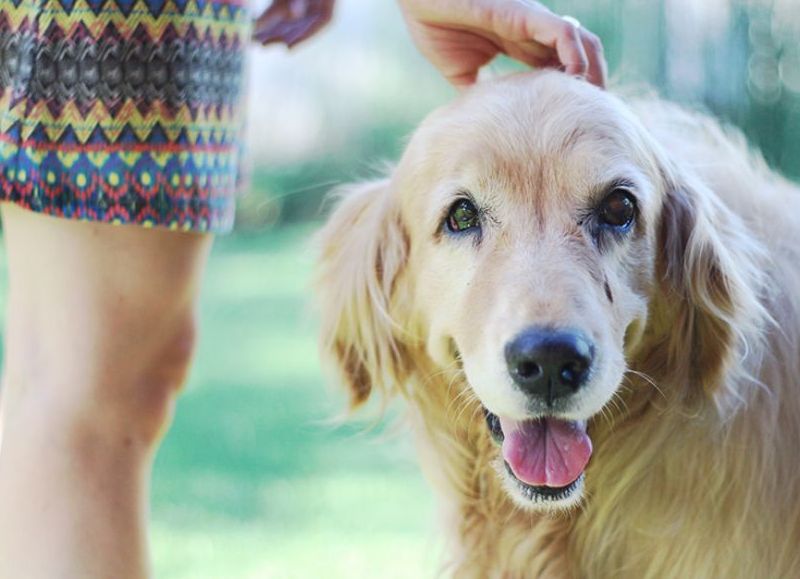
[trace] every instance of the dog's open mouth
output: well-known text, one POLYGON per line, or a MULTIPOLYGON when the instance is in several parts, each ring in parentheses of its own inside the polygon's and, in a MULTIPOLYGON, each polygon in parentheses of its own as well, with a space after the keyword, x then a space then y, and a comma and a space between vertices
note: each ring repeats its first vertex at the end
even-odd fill
POLYGON ((567 498, 580 486, 584 471, 592 453, 592 443, 586 431, 586 422, 569 421, 548 417, 519 421, 499 417, 486 410, 487 425, 495 441, 502 446, 502 454, 507 471, 515 479, 524 495, 535 501, 557 501, 567 498))

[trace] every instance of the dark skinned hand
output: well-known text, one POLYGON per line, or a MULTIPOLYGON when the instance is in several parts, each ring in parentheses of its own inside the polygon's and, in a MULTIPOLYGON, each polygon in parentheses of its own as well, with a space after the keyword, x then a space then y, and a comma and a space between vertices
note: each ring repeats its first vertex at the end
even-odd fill
POLYGON ((290 48, 311 37, 325 26, 331 19, 333 12, 334 0, 274 0, 271 4, 256 20, 254 24, 253 35, 254 39, 264 45, 275 43, 283 43, 290 48))

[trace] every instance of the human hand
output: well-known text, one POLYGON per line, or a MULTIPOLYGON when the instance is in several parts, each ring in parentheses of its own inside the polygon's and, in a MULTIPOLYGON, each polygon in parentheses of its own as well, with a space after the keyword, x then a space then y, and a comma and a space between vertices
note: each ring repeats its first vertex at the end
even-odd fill
POLYGON ((601 41, 596 35, 582 27, 573 19, 558 16, 539 3, 532 0, 397 0, 407 21, 412 38, 423 55, 456 87, 464 87, 475 82, 480 68, 501 52, 534 67, 555 67, 564 69, 567 73, 582 76, 598 86, 604 86, 606 79, 606 65, 601 41))
POLYGON ((277 42, 282 42, 290 48, 312 36, 326 25, 332 17, 334 0, 273 0, 272 4, 255 20, 253 34, 254 39, 264 45, 277 42))

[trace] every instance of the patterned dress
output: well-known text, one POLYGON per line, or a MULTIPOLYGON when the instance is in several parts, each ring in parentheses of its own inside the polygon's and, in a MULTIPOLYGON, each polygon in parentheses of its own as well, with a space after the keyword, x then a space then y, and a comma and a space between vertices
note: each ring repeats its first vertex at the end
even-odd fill
POLYGON ((240 151, 243 52, 249 38, 249 15, 244 0, 0 0, 0 198, 37 212, 73 219, 167 227, 182 230, 223 232, 232 228, 240 151))

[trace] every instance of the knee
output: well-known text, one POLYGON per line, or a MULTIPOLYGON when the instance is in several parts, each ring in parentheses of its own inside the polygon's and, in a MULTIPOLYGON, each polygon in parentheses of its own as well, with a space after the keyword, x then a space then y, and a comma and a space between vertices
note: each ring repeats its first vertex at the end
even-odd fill
POLYGON ((151 444, 168 424, 173 403, 186 376, 195 342, 195 307, 200 281, 211 241, 210 236, 75 222, 48 218, 22 211, 6 213, 4 225, 9 262, 9 288, 7 304, 5 368, 7 383, 6 424, 23 414, 28 425, 32 415, 47 415, 53 424, 69 425, 105 434, 128 433, 151 444))
POLYGON ((171 315, 164 319, 148 319, 146 315, 137 320, 123 319, 119 312, 108 319, 94 333, 90 331, 74 339, 72 349, 65 340, 53 340, 51 335, 27 335, 24 340, 40 342, 33 353, 25 348, 9 348, 7 355, 7 380, 9 387, 8 405, 27 406, 30 414, 49 416, 53 429, 72 431, 83 440, 121 441, 148 449, 156 445, 170 424, 177 398, 188 375, 197 340, 197 327, 194 312, 186 311, 171 315))
POLYGON ((175 405, 188 376, 196 347, 197 337, 197 322, 192 314, 170 326, 169 330, 161 335, 155 346, 148 349, 147 355, 142 356, 142 364, 127 368, 131 380, 121 382, 118 389, 112 384, 108 387, 103 387, 103 402, 115 418, 115 422, 136 435, 146 444, 154 444, 161 438, 171 423, 175 405))

